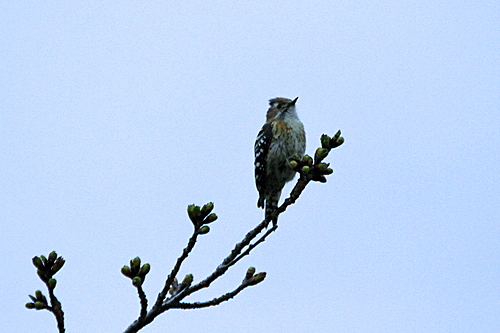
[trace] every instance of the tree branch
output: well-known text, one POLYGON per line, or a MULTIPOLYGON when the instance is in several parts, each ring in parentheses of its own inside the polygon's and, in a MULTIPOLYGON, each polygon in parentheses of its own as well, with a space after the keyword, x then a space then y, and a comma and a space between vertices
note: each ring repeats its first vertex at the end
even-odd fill
POLYGON ((63 312, 61 304, 55 295, 54 294, 53 289, 52 287, 51 289, 47 283, 51 305, 48 309, 49 309, 49 311, 53 313, 56 319, 59 332, 59 333, 63 333, 65 332, 64 321, 64 312, 63 312))
MULTIPOLYGON (((241 284, 234 290, 209 301, 189 303, 180 301, 199 290, 209 287, 211 283, 223 275, 232 266, 246 256, 272 233, 277 230, 277 223, 253 243, 251 242, 268 226, 270 219, 275 219, 291 205, 296 202, 310 181, 326 182, 326 176, 332 174, 333 170, 328 167, 330 163, 321 163, 331 150, 343 144, 344 140, 339 130, 332 138, 325 134, 321 136, 321 147, 317 149, 313 159, 307 155, 301 157, 296 155, 289 160, 289 167, 298 172, 300 176, 289 197, 285 199, 282 205, 276 209, 274 215, 263 221, 247 233, 244 237, 223 260, 207 278, 192 286, 193 275, 189 273, 179 285, 176 278, 183 263, 193 249, 199 235, 207 234, 211 229, 206 225, 213 222, 218 218, 215 213, 210 214, 214 206, 212 202, 206 204, 201 208, 193 204, 188 206, 188 214, 194 226, 194 231, 182 253, 167 278, 164 286, 151 310, 147 312, 148 302, 142 286, 150 268, 149 264, 140 265, 141 259, 137 257, 130 261, 130 266, 124 266, 121 271, 127 277, 132 279, 132 283, 137 289, 141 304, 140 315, 124 332, 129 333, 137 332, 150 323, 160 314, 170 309, 190 309, 203 308, 218 305, 233 298, 244 289, 250 286, 258 284, 264 280, 266 273, 262 272, 255 275, 255 267, 249 268, 241 284), (169 290, 173 296, 167 298, 169 290)), ((48 259, 43 256, 33 258, 33 262, 37 269, 38 274, 48 287, 51 306, 41 292, 37 290, 35 296, 29 295, 32 301, 26 304, 27 309, 47 309, 55 315, 60 333, 64 333, 64 314, 60 303, 53 292, 57 281, 51 277, 64 265, 64 259, 60 257, 53 250, 48 259)))
POLYGON ((137 287, 138 293, 140 300, 141 306, 140 315, 139 319, 143 319, 146 317, 147 311, 148 302, 145 294, 142 288, 142 286, 138 286, 140 287, 137 287))

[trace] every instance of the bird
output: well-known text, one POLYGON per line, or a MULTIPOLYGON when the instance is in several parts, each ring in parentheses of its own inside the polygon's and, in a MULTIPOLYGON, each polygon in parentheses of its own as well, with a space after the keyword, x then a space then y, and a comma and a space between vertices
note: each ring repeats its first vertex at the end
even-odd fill
POLYGON ((266 121, 259 132, 254 145, 255 161, 254 160, 256 186, 259 194, 259 198, 257 204, 258 208, 265 208, 265 213, 266 229, 271 219, 273 223, 273 227, 277 225, 277 220, 276 211, 283 187, 294 178, 296 172, 290 166, 289 160, 296 154, 301 157, 304 155, 306 147, 306 139, 304 126, 298 117, 295 105, 298 99, 298 97, 293 100, 281 97, 277 97, 269 100, 269 108, 266 115, 266 121))

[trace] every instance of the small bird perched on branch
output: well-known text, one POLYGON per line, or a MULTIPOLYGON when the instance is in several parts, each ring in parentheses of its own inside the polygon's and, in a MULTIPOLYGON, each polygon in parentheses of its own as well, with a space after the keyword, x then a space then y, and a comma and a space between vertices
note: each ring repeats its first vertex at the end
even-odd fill
POLYGON ((269 101, 270 106, 267 112, 266 122, 258 134, 254 147, 255 155, 255 175, 256 185, 259 195, 257 206, 261 208, 265 208, 265 218, 268 224, 272 219, 274 225, 277 225, 277 216, 275 215, 282 189, 287 182, 291 181, 294 177, 296 172, 289 165, 289 160, 296 154, 301 157, 305 154, 306 142, 304 127, 297 114, 295 106, 298 97, 293 100, 286 98, 274 98, 269 101))

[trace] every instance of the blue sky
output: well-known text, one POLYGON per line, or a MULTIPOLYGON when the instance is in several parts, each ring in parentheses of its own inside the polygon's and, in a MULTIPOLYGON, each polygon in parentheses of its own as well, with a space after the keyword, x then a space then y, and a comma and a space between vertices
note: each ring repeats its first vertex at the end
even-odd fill
POLYGON ((4 307, 0 319, 6 332, 55 332, 55 321, 48 312, 26 311, 27 295, 42 287, 30 258, 56 250, 68 261, 58 277, 56 292, 63 304, 68 332, 121 332, 139 315, 139 302, 130 281, 121 275, 120 268, 136 255, 153 266, 144 287, 150 301, 154 300, 192 231, 185 207, 213 201, 219 218, 208 235, 201 238, 179 275, 192 273, 196 282, 208 276, 246 232, 262 221, 263 211, 256 207, 257 196, 253 176, 253 142, 265 118, 268 98, 300 96, 296 108, 306 128, 309 155, 318 147, 320 134, 341 131, 347 142, 328 157, 335 171, 326 184, 311 183, 298 202, 281 216, 277 232, 208 289, 192 296, 189 301, 209 300, 237 287, 250 265, 268 273, 265 283, 245 290, 233 300, 211 309, 166 312, 143 332, 187 331, 222 332, 498 332, 500 325, 500 231, 499 220, 500 16, 500 4, 487 1, 270 1, 257 3, 225 1, 149 2, 123 1, 118 4, 88 1, 70 3, 21 1, 2 4, 0 15, 0 75, 0 217, 1 221, 0 248, 6 259, 1 290, 4 307))

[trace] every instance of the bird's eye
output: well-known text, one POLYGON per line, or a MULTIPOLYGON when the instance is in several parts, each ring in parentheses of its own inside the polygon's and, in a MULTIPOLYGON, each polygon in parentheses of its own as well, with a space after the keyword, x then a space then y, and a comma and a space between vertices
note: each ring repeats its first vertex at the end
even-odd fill
POLYGON ((283 104, 282 103, 278 103, 277 106, 277 108, 281 109, 283 106, 283 104))

